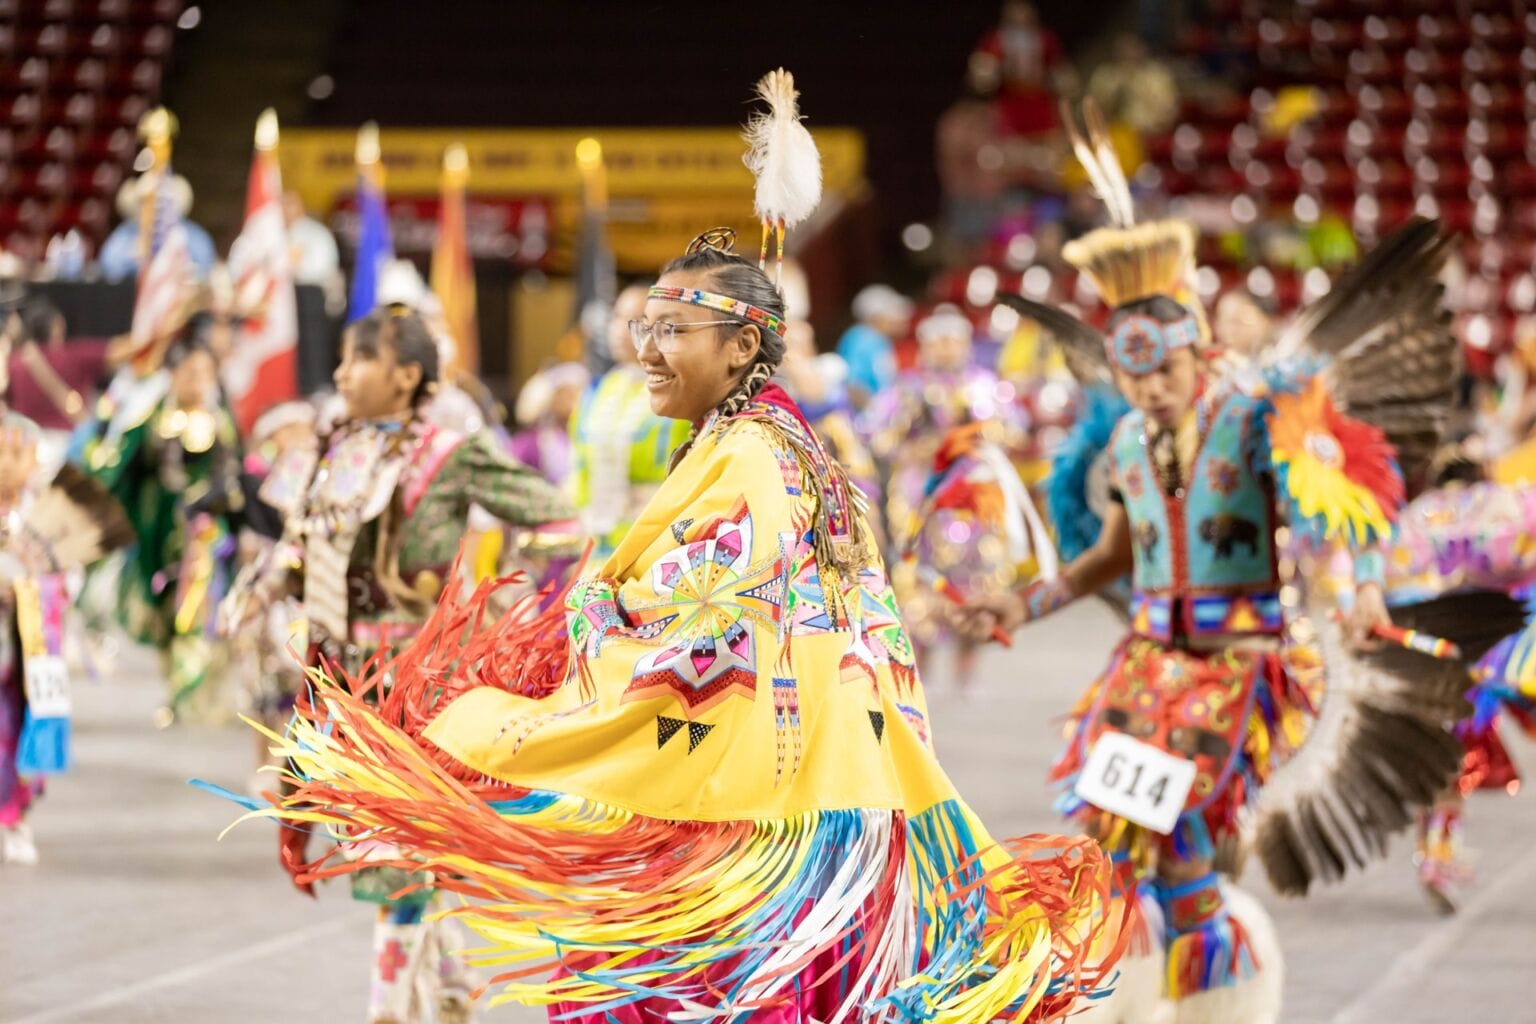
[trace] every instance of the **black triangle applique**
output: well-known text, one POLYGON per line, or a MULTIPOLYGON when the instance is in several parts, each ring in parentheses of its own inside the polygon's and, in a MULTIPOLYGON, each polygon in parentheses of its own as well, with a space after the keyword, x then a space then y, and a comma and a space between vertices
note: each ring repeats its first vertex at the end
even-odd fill
POLYGON ((691 754, 698 745, 716 726, 697 722, 689 723, 689 753, 691 754))
POLYGON ((658 738, 658 749, 663 748, 672 737, 687 723, 683 720, 662 716, 657 716, 658 738))
POLYGON ((883 733, 885 725, 885 717, 883 712, 870 710, 868 713, 871 723, 873 729, 877 739, 877 743, 883 740, 883 733))
POLYGON ((686 531, 693 524, 693 519, 686 519, 673 524, 671 528, 675 541, 680 545, 685 544, 686 531))

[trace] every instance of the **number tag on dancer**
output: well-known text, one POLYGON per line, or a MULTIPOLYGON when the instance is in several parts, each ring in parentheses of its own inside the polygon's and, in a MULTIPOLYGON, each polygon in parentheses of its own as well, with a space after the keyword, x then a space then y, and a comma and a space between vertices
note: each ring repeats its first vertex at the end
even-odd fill
POLYGON ((69 681, 66 663, 61 656, 44 654, 26 658, 24 665, 25 691, 30 712, 34 718, 69 718, 71 707, 69 681))
POLYGON ((1161 834, 1171 833, 1184 807, 1197 770, 1195 763, 1118 732, 1105 732, 1093 745, 1074 787, 1077 796, 1090 804, 1161 834))

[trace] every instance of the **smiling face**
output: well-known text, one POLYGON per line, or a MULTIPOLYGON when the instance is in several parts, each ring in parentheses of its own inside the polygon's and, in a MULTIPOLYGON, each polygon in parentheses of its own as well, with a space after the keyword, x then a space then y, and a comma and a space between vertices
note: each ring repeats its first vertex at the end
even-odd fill
POLYGON ((356 328, 348 331, 343 341, 341 362, 333 376, 337 391, 345 403, 348 418, 362 420, 379 419, 403 415, 412 407, 414 397, 422 379, 422 367, 416 363, 400 363, 391 347, 386 344, 366 345, 358 344, 356 328))
MULTIPOLYGON (((661 299, 647 299, 641 319, 650 324, 670 322, 677 326, 676 334, 663 353, 652 336, 647 338, 638 352, 639 362, 645 372, 652 411, 661 416, 696 422, 717 406, 730 392, 757 355, 761 338, 756 325, 688 327, 727 319, 725 315, 707 308, 661 299)), ((715 290, 708 272, 676 272, 663 275, 658 286, 715 290)))
POLYGON ((1188 346, 1172 350, 1167 358, 1158 368, 1147 374, 1133 375, 1121 369, 1116 370, 1117 384, 1129 402, 1160 428, 1166 429, 1176 426, 1193 404, 1198 390, 1199 367, 1196 352, 1188 346))

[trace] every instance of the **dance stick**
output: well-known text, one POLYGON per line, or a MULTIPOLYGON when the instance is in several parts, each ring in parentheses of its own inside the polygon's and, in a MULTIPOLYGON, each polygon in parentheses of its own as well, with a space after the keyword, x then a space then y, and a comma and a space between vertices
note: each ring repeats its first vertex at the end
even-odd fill
MULTIPOLYGON (((962 607, 967 603, 965 595, 950 581, 935 570, 927 566, 917 565, 917 571, 921 580, 956 606, 962 607)), ((1011 648, 1012 644, 1011 637, 999 623, 992 629, 991 638, 1004 647, 1011 648)))
MULTIPOLYGON (((1442 660, 1460 660, 1463 656, 1460 646, 1451 641, 1415 630, 1388 624, 1377 624, 1372 627, 1371 632, 1374 636, 1412 651, 1442 660)), ((1343 622, 1346 617, 1342 611, 1336 609, 1333 614, 1335 621, 1343 622)))

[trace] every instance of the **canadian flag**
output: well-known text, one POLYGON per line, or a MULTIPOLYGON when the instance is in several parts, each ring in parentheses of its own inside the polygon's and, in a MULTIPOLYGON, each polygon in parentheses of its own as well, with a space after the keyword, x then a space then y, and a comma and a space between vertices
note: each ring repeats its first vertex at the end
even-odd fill
POLYGON ((297 313, 287 232, 282 207, 281 175, 276 151, 277 131, 275 114, 268 110, 258 124, 256 149, 250 174, 244 225, 230 252, 229 264, 234 286, 234 308, 243 316, 235 330, 230 355, 224 366, 224 380, 241 433, 248 433, 261 413, 273 405, 297 396, 297 313))

